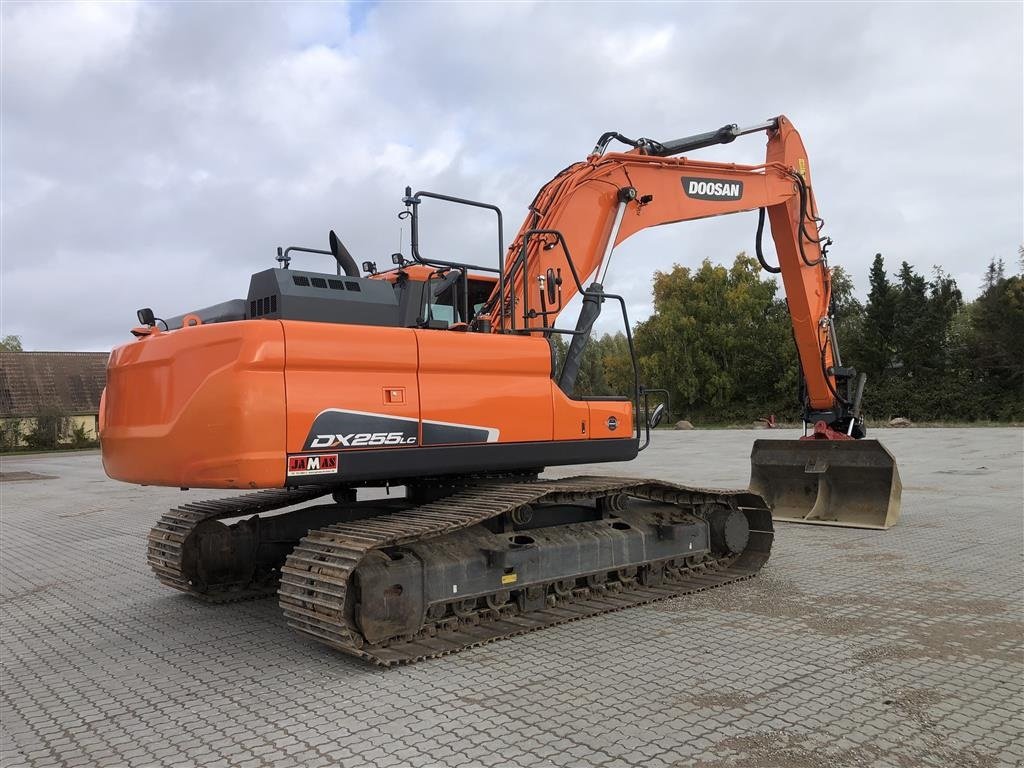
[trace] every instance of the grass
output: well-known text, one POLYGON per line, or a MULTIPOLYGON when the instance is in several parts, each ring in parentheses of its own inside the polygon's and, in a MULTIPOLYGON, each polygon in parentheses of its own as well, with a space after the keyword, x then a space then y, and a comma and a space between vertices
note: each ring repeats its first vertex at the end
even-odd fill
POLYGON ((19 456, 55 453, 90 451, 98 449, 101 446, 97 440, 83 445, 60 445, 53 448, 21 447, 14 449, 3 448, 0 452, 0 456, 19 456))

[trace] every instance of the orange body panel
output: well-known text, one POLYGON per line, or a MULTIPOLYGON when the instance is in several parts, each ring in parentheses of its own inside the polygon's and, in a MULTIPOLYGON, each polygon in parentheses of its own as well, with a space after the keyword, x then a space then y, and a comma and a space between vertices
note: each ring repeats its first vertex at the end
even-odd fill
POLYGON ((605 400, 587 401, 590 415, 590 439, 602 439, 619 438, 630 435, 633 428, 632 415, 633 405, 631 401, 625 400, 617 400, 613 401, 605 400))
POLYGON ((245 321, 204 325, 150 336, 114 349, 109 360, 101 417, 101 434, 104 469, 112 478, 141 484, 227 488, 276 487, 284 483, 285 415, 285 347, 281 323, 245 321))
POLYGON ((289 321, 280 321, 286 342, 287 367, 286 372, 288 416, 287 447, 288 452, 301 452, 315 417, 327 408, 341 408, 419 420, 417 371, 418 359, 416 333, 413 329, 289 321), (389 401, 388 394, 395 390, 402 393, 404 402, 389 401))
POLYGON ((258 320, 207 324, 147 336, 113 350, 100 419, 104 466, 110 477, 134 483, 188 487, 243 488, 280 487, 287 484, 288 454, 337 453, 343 469, 347 450, 392 452, 399 476, 403 449, 466 444, 457 433, 434 431, 428 439, 425 425, 475 428, 483 432, 468 443, 523 443, 632 437, 631 402, 570 401, 551 380, 551 347, 543 338, 280 320, 258 320), (313 428, 320 415, 334 411, 399 421, 411 436, 395 446, 364 442, 353 446, 328 441, 331 430, 313 428), (616 430, 608 429, 609 416, 615 417, 616 430))
POLYGON ((580 401, 571 399, 564 394, 555 381, 550 382, 552 403, 553 423, 553 438, 557 440, 569 440, 590 439, 590 412, 586 401, 580 401))
POLYGON ((497 442, 547 441, 552 439, 551 382, 551 352, 547 341, 535 337, 445 332, 416 330, 420 359, 420 377, 421 419, 442 422, 477 425, 498 430, 497 442))

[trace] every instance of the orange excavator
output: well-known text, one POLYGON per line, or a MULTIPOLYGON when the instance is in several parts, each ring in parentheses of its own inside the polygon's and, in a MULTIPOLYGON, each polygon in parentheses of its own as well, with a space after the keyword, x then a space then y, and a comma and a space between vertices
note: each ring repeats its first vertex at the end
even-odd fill
POLYGON ((104 469, 111 478, 138 484, 247 490, 220 500, 182 504, 163 515, 148 538, 148 560, 161 582, 208 602, 222 602, 277 594, 289 626, 332 647, 382 665, 415 661, 586 616, 728 584, 755 575, 769 557, 775 519, 887 528, 898 516, 900 483, 893 459, 877 442, 865 440, 860 407, 865 377, 842 365, 832 320, 830 276, 806 152, 793 125, 782 116, 748 128, 732 126, 666 143, 605 133, 587 158, 564 169, 539 191, 518 234, 505 250, 501 210, 486 203, 406 188, 401 216, 410 225, 410 255, 393 254, 390 270, 356 261, 332 231, 329 249, 278 248, 277 267, 251 275, 248 296, 164 320, 141 308, 133 341, 112 351, 100 419, 104 469), (545 467, 630 460, 647 447, 663 409, 645 419, 648 391, 641 386, 634 355, 634 390, 619 397, 580 397, 574 391, 581 358, 602 308, 617 307, 633 353, 626 302, 603 287, 617 244, 644 228, 729 213, 758 210, 757 255, 764 269, 782 275, 801 366, 805 440, 756 440, 750 489, 726 491, 655 480, 594 476, 539 480, 545 467), (497 225, 497 264, 446 261, 419 252, 420 208, 427 199, 493 211, 497 225), (768 135, 766 162, 753 166, 696 161, 683 154, 759 131, 768 135), (332 273, 292 269, 297 252, 334 256, 332 273), (583 305, 574 328, 558 328, 557 317, 577 293, 583 305), (767 217, 779 264, 771 265, 760 247, 767 217), (556 359, 554 337, 570 338, 564 359, 556 359), (624 153, 607 152, 613 140, 630 146, 624 153))

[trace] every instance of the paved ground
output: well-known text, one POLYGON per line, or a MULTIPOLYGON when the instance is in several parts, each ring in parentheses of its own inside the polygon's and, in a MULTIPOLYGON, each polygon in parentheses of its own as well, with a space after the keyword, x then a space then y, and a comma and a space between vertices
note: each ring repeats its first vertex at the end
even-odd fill
MULTIPOLYGON (((272 600, 209 608, 159 586, 144 564, 144 535, 161 511, 187 495, 175 490, 131 487, 105 479, 96 453, 3 460, 3 470, 56 476, 0 484, 0 607, 2 611, 0 757, 3 766, 429 766, 676 766, 820 768, 827 766, 1008 766, 1024 764, 1024 525, 1022 521, 1024 432, 1010 429, 944 430, 876 431, 900 461, 905 486, 903 520, 889 532, 781 525, 772 559, 758 579, 705 594, 570 624, 410 667, 382 671, 328 650, 287 631, 272 600)), ((745 485, 753 431, 662 433, 641 461, 611 471, 728 486, 745 485)))

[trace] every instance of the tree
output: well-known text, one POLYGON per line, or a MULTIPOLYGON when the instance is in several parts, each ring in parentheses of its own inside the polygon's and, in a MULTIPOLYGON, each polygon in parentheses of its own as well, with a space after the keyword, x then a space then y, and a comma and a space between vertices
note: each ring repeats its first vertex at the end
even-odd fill
POLYGON ((835 266, 830 269, 830 276, 832 303, 832 310, 836 318, 843 319, 850 316, 856 316, 863 312, 863 305, 856 299, 854 281, 842 266, 835 266))
MULTIPOLYGON (((634 373, 627 340, 623 331, 613 335, 607 334, 597 337, 591 338, 584 352, 576 382, 575 393, 580 396, 593 395, 617 395, 632 396, 634 389, 634 373)), ((556 360, 556 376, 560 369, 569 345, 562 336, 556 334, 553 338, 556 360)))
MULTIPOLYGON (((966 304, 954 278, 936 266, 929 280, 905 260, 894 279, 886 273, 883 257, 877 254, 869 275, 870 292, 865 306, 857 300, 853 278, 838 266, 831 271, 832 309, 844 365, 869 374, 864 403, 866 417, 885 420, 897 415, 917 420, 1024 420, 1024 275, 1006 276, 1005 262, 993 258, 985 277, 987 286, 975 302, 966 304)), ((678 267, 654 274, 654 314, 635 328, 634 338, 644 385, 669 388, 675 410, 690 420, 725 421, 747 420, 770 413, 794 413, 798 366, 785 302, 776 296, 777 284, 761 278, 755 262, 741 253, 730 268, 704 261, 697 269, 678 267)), ((624 333, 593 338, 584 356, 576 391, 581 395, 632 394, 633 370, 624 333)), ((564 358, 565 341, 554 339, 560 358, 564 358)))
POLYGON ((932 341, 929 314, 928 286, 924 277, 914 271, 905 260, 901 265, 894 293, 892 343, 894 362, 902 368, 904 377, 919 377, 930 369, 930 362, 935 351, 932 341))
POLYGON ((0 448, 8 450, 16 450, 21 444, 23 419, 14 417, 0 420, 0 448))
POLYGON ((54 405, 40 404, 35 409, 32 428, 25 437, 25 441, 28 447, 37 450, 50 450, 56 448, 68 432, 70 420, 59 407, 54 405))
POLYGON ((1001 281, 1005 278, 1005 265, 1003 259, 1000 257, 991 259, 987 267, 986 272, 981 287, 982 292, 986 292, 992 289, 1001 281))
POLYGON ((853 359, 861 359, 863 355, 863 332, 865 308, 855 296, 855 285, 853 280, 841 265, 830 269, 833 320, 839 345, 841 358, 844 365, 850 365, 853 359))
POLYGON ((630 354, 628 341, 624 332, 617 332, 616 334, 606 336, 602 339, 601 350, 601 362, 604 370, 606 383, 609 390, 608 394, 625 395, 632 395, 635 383, 634 369, 630 354))
POLYGON ((697 270, 676 265, 670 272, 655 272, 653 289, 655 312, 649 319, 638 324, 634 333, 643 379, 649 386, 669 388, 676 410, 694 417, 703 417, 713 421, 751 420, 767 412, 792 410, 795 402, 797 362, 792 350, 791 329, 784 303, 776 298, 777 284, 771 279, 761 279, 757 261, 741 252, 729 270, 705 260, 697 270))
POLYGON ((0 339, 0 351, 17 352, 22 352, 23 350, 20 336, 16 335, 8 335, 0 339))
POLYGON ((868 299, 864 312, 859 349, 859 368, 868 374, 869 378, 879 380, 892 364, 895 309, 896 300, 895 291, 886 274, 882 253, 876 253, 869 274, 869 290, 868 299))
POLYGON ((972 396, 982 401, 985 418, 1016 419, 1024 418, 1024 398, 1021 393, 1024 386, 1024 275, 999 278, 979 296, 970 309, 970 331, 966 347, 974 371, 972 396))

